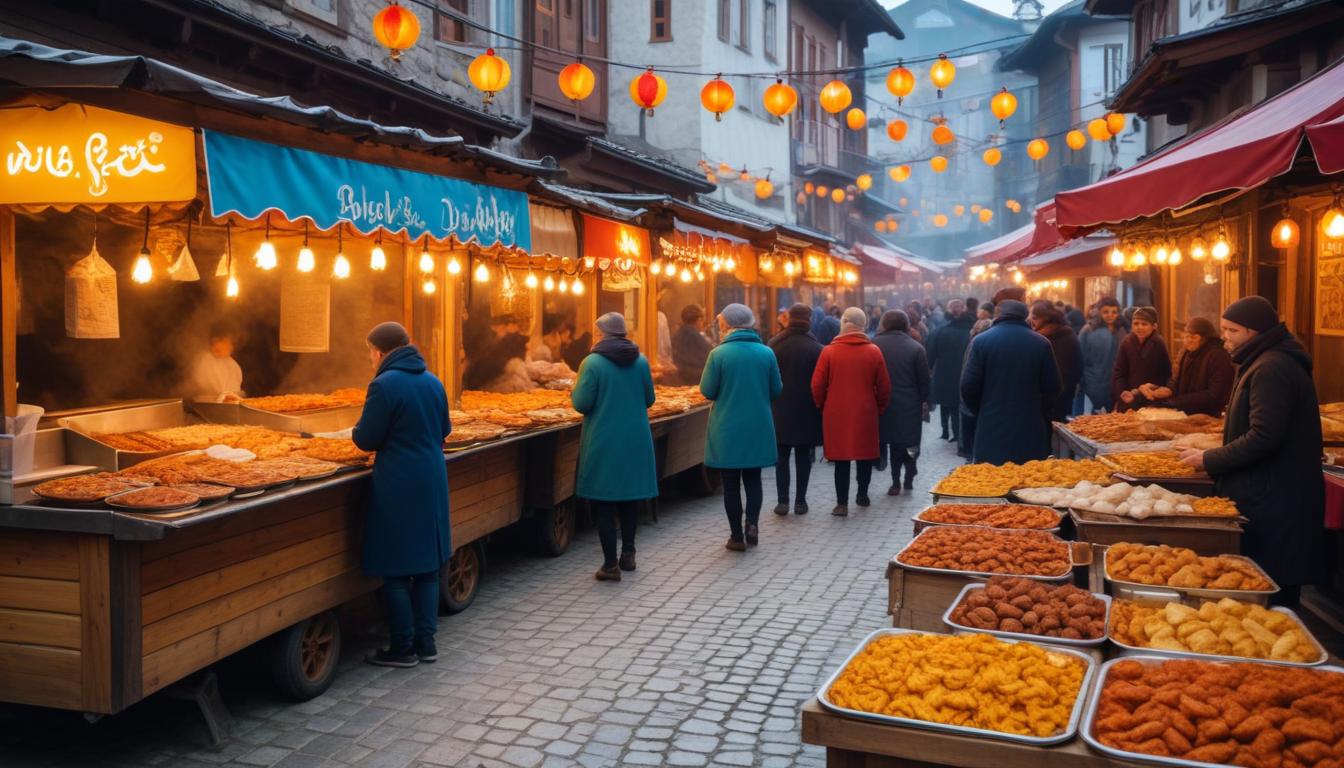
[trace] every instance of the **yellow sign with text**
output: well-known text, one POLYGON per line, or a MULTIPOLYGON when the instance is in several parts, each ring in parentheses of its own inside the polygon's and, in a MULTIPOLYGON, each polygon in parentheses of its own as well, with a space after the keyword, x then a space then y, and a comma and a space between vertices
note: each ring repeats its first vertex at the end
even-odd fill
POLYGON ((0 151, 5 165, 0 166, 0 203, 133 203, 183 201, 196 197, 195 138, 190 129, 113 111, 77 104, 68 104, 58 108, 25 107, 5 111, 0 124, 0 151))

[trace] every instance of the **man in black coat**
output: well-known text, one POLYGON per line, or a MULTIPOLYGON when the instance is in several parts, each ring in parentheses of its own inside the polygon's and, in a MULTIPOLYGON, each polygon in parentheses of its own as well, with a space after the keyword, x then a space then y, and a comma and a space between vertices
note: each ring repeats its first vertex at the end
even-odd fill
POLYGON ((1208 450, 1185 450, 1181 461, 1208 472, 1215 480, 1218 494, 1230 497, 1249 522, 1242 537, 1242 551, 1264 569, 1282 589, 1271 601, 1289 606, 1297 604, 1301 586, 1318 582, 1324 576, 1324 484, 1319 466, 1322 447, 1318 400, 1311 375, 1312 359, 1279 318, 1273 306, 1263 297, 1249 296, 1229 305, 1222 316, 1221 333, 1238 371, 1226 414, 1222 447, 1208 450))
POLYGON ((882 353, 891 384, 890 405, 879 415, 879 435, 881 444, 890 449, 892 482, 887 495, 898 495, 902 486, 900 469, 904 466, 907 471, 904 483, 905 490, 913 490, 913 479, 916 474, 923 424, 927 417, 930 392, 930 376, 925 348, 909 335, 909 317, 903 310, 889 310, 882 316, 879 333, 872 340, 882 353))
POLYGON ((1050 343, 1027 325, 1028 308, 1021 301, 1006 299, 995 304, 996 317, 991 328, 975 338, 970 345, 960 384, 962 401, 976 419, 972 461, 998 464, 1046 458, 1049 454, 1049 442, 1041 421, 1046 406, 1060 391, 1060 378, 1050 343))
POLYGON ((1045 300, 1039 300, 1033 304, 1029 320, 1032 327, 1050 342, 1061 379, 1061 391, 1049 404, 1044 414, 1047 439, 1052 431, 1051 422, 1065 422, 1072 409, 1073 397, 1083 376, 1083 365, 1081 348, 1077 337, 1058 307, 1045 300))
POLYGON ((707 359, 713 345, 703 334, 705 311, 697 305, 687 305, 681 312, 682 325, 672 336, 673 361, 676 367, 680 384, 687 386, 698 386, 700 382, 707 359))
POLYGON ((808 513, 806 495, 815 446, 821 444, 823 435, 821 413, 812 396, 811 380, 823 347, 811 333, 812 310, 803 304, 795 304, 788 309, 788 326, 767 343, 776 356, 783 385, 782 393, 772 404, 772 408, 778 455, 776 470, 778 502, 773 512, 780 515, 788 514, 790 483, 790 452, 793 456, 797 487, 794 496, 794 512, 799 515, 808 513))
POLYGON ((927 342, 927 358, 932 371, 932 390, 931 401, 939 409, 942 432, 941 439, 956 441, 960 432, 959 406, 960 396, 958 389, 966 349, 970 342, 970 332, 975 319, 973 313, 966 312, 965 305, 960 299, 954 299, 947 303, 950 319, 946 324, 932 332, 927 342))

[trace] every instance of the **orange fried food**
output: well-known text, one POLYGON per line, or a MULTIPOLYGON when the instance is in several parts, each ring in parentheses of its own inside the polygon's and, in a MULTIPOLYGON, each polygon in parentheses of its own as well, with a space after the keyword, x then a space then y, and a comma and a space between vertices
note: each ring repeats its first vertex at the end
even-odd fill
POLYGON ((993 576, 988 583, 1004 588, 1007 597, 997 601, 989 599, 986 589, 972 590, 952 611, 951 620, 963 626, 983 630, 1013 632, 1079 640, 1099 639, 1104 635, 1105 602, 1084 590, 1069 584, 1051 585, 1019 577, 993 576), (1047 622, 1053 616, 1055 621, 1047 622))
POLYGON ((925 522, 958 525, 970 525, 1008 529, 1049 529, 1058 527, 1061 517, 1059 512, 1047 507, 1022 504, 962 504, 940 503, 920 513, 918 519, 925 522))
POLYGON ((945 496, 978 497, 1001 497, 1016 488, 1071 487, 1084 480, 1103 485, 1111 484, 1111 470, 1099 461, 1091 459, 1075 460, 1045 459, 1028 461, 1021 465, 1011 462, 1000 465, 980 463, 959 466, 937 484, 933 492, 945 496))
POLYGON ((1176 587, 1260 591, 1271 590, 1271 584, 1261 570, 1247 559, 1223 555, 1212 557, 1199 556, 1193 550, 1165 545, 1146 545, 1121 543, 1111 546, 1106 556, 1106 576, 1115 580, 1176 587))
POLYGON ((1103 454, 1101 460, 1114 467, 1118 471, 1134 477, 1180 477, 1199 474, 1194 468, 1181 462, 1177 451, 1150 451, 1146 452, 1134 452, 1103 454))
POLYGON ((912 566, 986 573, 1038 576, 1062 576, 1068 573, 1071 563, 1068 544, 1048 533, 1036 531, 1011 531, 971 527, 934 526, 922 531, 898 557, 898 562, 912 566))

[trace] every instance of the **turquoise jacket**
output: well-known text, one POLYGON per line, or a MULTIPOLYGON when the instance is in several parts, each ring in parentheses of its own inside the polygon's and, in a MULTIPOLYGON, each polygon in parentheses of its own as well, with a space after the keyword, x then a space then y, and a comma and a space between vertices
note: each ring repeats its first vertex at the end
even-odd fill
POLYGON ((635 349, 636 358, 623 365, 596 352, 586 356, 581 364, 571 396, 573 408, 584 415, 581 438, 576 492, 579 497, 600 501, 623 501, 648 499, 658 496, 658 478, 647 408, 654 403, 655 395, 648 360, 635 349))
POLYGON ((774 465, 778 459, 771 403, 782 393, 782 380, 774 352, 762 342, 755 330, 739 329, 731 333, 710 353, 700 384, 702 394, 713 402, 708 424, 705 465, 712 468, 725 469, 759 468, 774 465))

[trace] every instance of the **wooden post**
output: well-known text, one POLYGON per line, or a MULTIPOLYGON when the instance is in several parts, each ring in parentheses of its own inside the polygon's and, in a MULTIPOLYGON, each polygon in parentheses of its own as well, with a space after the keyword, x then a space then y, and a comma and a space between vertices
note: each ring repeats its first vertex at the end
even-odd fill
POLYGON ((6 416, 16 416, 18 399, 17 386, 16 356, 18 306, 15 242, 15 222, 12 210, 7 207, 0 207, 0 398, 6 416))

